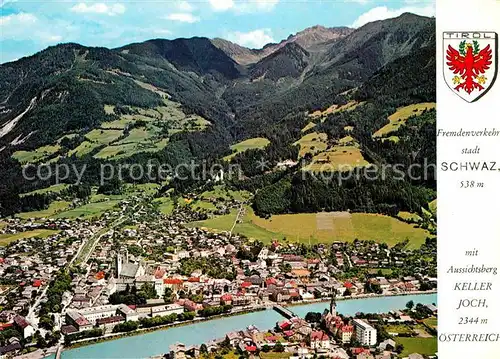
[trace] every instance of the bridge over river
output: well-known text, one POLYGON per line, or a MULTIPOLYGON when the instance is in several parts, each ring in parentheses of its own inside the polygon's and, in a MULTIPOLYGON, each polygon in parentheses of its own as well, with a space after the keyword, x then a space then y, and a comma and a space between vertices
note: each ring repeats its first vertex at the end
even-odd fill
POLYGON ((274 305, 273 307, 273 311, 274 310, 285 317, 285 318, 290 319, 295 317, 299 317, 297 315, 287 308, 280 305, 274 305))

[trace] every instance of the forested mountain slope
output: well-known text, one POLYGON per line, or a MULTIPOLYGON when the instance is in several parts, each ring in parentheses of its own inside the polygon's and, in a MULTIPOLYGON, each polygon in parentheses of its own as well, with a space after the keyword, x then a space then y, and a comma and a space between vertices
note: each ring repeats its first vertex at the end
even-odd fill
MULTIPOLYGON (((173 165, 189 161, 228 164, 224 158, 231 154, 230 146, 250 138, 266 138, 270 143, 263 149, 258 147, 230 156, 232 162, 242 165, 245 180, 234 180, 230 185, 258 192, 254 205, 259 214, 342 209, 391 212, 397 209, 419 210, 433 194, 433 179, 369 184, 357 181, 344 188, 303 177, 303 170, 315 168, 322 161, 337 156, 341 146, 348 146, 352 153, 368 163, 394 163, 403 159, 406 166, 422 158, 407 159, 419 141, 427 150, 421 153, 431 154, 434 150, 432 110, 424 112, 425 121, 413 123, 415 119, 403 119, 412 126, 402 126, 391 134, 398 142, 372 137, 387 121, 402 106, 435 101, 435 57, 434 20, 410 14, 396 18, 368 24, 358 29, 313 27, 260 50, 247 49, 220 39, 197 38, 169 40, 157 39, 113 49, 87 47, 76 44, 66 44, 50 47, 40 53, 0 66, 0 212, 6 214, 47 205, 47 197, 36 200, 18 195, 54 183, 54 178, 32 181, 22 179, 22 166, 28 163, 55 166, 62 163, 87 167, 83 182, 92 185, 98 184, 98 168, 103 163, 145 163, 150 160, 173 165), (302 157, 301 148, 308 139, 317 139, 315 133, 324 133, 318 150, 302 157), (283 171, 275 169, 281 160, 308 160, 308 167, 297 166, 283 171), (270 165, 265 169, 257 169, 254 163, 256 159, 265 159, 270 165), (312 116, 317 111, 325 114, 312 116)), ((180 193, 194 190, 204 184, 194 179, 174 180, 164 190, 171 188, 180 193)), ((68 177, 68 184, 76 178, 68 177)), ((133 181, 125 175, 124 181, 133 181)))

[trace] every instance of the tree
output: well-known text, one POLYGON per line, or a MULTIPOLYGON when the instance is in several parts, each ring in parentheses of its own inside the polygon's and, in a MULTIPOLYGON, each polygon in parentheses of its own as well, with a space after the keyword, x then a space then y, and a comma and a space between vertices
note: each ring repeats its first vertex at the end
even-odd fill
POLYGON ((208 349, 206 345, 207 344, 201 344, 200 347, 200 353, 202 354, 206 354, 208 353, 208 349))
POLYGON ((270 347, 266 344, 264 345, 263 345, 261 350, 264 352, 266 352, 266 353, 270 351, 270 347))
POLYGON ((410 301, 406 303, 406 307, 408 310, 412 310, 414 306, 414 304, 413 300, 410 300, 410 301))
POLYGON ((167 304, 173 303, 175 299, 175 295, 172 289, 173 288, 167 287, 166 286, 163 298, 167 304))
POLYGON ((274 347, 274 351, 279 353, 284 352, 285 349, 281 342, 278 341, 274 347))
POLYGON ((305 320, 310 323, 319 323, 321 320, 321 313, 315 312, 308 312, 305 317, 305 320))

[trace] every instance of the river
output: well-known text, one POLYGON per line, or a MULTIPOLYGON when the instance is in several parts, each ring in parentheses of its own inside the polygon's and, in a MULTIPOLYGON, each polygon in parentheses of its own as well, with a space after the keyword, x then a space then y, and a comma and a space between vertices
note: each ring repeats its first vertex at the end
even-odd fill
MULTIPOLYGON (((283 317, 273 310, 266 310, 241 315, 216 319, 188 325, 159 330, 140 335, 125 337, 119 339, 98 343, 69 350, 62 352, 62 359, 123 358, 144 358, 168 352, 170 345, 180 341, 187 345, 200 344, 221 337, 231 331, 244 329, 250 325, 255 325, 263 331, 274 327, 275 323, 284 319, 283 317)), ((433 294, 398 296, 355 299, 337 301, 337 312, 346 315, 353 315, 358 312, 373 313, 383 313, 398 309, 403 309, 408 301, 412 300, 416 303, 428 304, 437 303, 437 294, 433 294)), ((303 317, 309 312, 321 312, 329 306, 328 301, 289 307, 296 314, 303 317)))

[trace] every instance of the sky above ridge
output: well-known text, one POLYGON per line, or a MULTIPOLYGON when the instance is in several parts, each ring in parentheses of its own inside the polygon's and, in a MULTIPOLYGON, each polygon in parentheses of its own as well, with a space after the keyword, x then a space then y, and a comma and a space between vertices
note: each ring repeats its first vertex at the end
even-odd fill
POLYGON ((111 48, 155 38, 172 39, 182 37, 202 36, 211 38, 220 37, 250 48, 259 48, 270 42, 278 42, 292 34, 314 25, 359 27, 369 22, 398 16, 406 11, 426 16, 435 16, 434 1, 400 0, 394 1, 346 0, 231 0, 121 0, 116 1, 102 0, 91 1, 57 0, 0 0, 0 63, 12 61, 35 53, 49 46, 72 41, 87 46, 102 46, 111 48))

